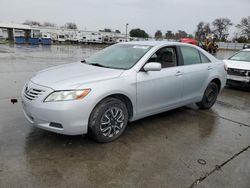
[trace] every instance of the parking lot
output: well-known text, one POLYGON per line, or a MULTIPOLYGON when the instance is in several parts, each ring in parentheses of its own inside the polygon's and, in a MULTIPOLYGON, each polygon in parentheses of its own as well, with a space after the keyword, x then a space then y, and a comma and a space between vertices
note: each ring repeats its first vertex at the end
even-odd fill
MULTIPOLYGON (((225 88, 212 109, 205 111, 198 110, 195 104, 146 118, 130 123, 122 137, 114 142, 106 144, 98 144, 86 136, 66 136, 53 133, 31 127, 23 114, 20 101, 20 92, 25 82, 39 70, 55 65, 81 60, 102 48, 101 46, 49 46, 41 47, 0 45, 0 173, 0 187, 91 187, 95 188, 112 187, 187 187, 233 187, 249 188, 250 182, 250 94, 249 90, 238 88, 225 88), (12 104, 10 99, 17 99, 18 103, 12 104)), ((234 52, 219 52, 218 58, 227 58, 234 52)))

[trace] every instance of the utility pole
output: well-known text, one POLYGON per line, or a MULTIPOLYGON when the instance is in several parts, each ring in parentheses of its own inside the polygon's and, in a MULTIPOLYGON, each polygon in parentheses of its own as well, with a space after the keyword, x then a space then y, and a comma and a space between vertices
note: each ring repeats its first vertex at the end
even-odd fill
POLYGON ((128 25, 130 24, 126 23, 126 42, 128 42, 128 25))

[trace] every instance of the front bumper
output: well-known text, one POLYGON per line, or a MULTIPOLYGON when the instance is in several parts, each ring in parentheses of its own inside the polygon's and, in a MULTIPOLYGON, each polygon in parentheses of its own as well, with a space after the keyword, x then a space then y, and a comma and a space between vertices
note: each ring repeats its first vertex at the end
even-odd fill
POLYGON ((233 80, 229 80, 228 78, 227 83, 227 85, 230 86, 240 87, 245 88, 250 88, 250 82, 245 82, 233 80))
POLYGON ((88 129, 88 120, 92 110, 93 109, 91 101, 86 100, 86 99, 70 101, 48 102, 44 103, 43 101, 47 95, 53 91, 52 89, 48 88, 29 82, 28 84, 30 88, 34 88, 44 90, 42 91, 46 91, 40 96, 34 100, 28 99, 25 95, 25 88, 23 89, 22 94, 22 101, 23 111, 26 118, 31 123, 35 126, 46 130, 58 133, 68 135, 78 135, 87 133, 88 129), (51 125, 56 124, 62 125, 59 127, 55 127, 51 125))
POLYGON ((245 76, 231 75, 228 74, 227 76, 227 80, 235 81, 239 82, 250 83, 250 77, 249 76, 245 76))
POLYGON ((249 87, 250 85, 250 76, 246 75, 247 76, 241 75, 237 75, 227 74, 227 85, 236 86, 245 87, 249 87))

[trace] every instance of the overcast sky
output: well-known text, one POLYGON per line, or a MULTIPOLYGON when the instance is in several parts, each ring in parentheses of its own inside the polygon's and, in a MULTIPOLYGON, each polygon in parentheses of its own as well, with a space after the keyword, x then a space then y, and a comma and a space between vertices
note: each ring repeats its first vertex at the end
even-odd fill
POLYGON ((250 16, 250 0, 105 0, 22 0, 0 0, 0 22, 14 22, 21 23, 27 20, 35 20, 41 22, 47 21, 52 22, 58 25, 62 25, 67 22, 75 22, 80 29, 97 30, 105 28, 118 29, 125 33, 125 24, 129 22, 129 29, 136 28, 141 28, 150 34, 154 34, 156 30, 160 29, 164 33, 168 30, 184 30, 189 33, 194 33, 196 26, 199 21, 212 22, 215 18, 222 17, 227 17, 231 19, 234 24, 238 23, 242 17, 250 16))

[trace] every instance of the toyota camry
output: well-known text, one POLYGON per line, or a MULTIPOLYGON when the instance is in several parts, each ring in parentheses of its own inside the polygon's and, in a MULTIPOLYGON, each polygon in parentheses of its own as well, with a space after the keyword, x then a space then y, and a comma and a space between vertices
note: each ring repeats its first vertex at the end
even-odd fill
POLYGON ((50 131, 62 134, 71 135, 76 135, 90 133, 97 142, 109 142, 114 140, 120 136, 124 131, 128 123, 142 118, 186 105, 195 102, 200 109, 208 109, 212 107, 216 100, 218 95, 225 85, 226 79, 226 69, 225 64, 197 46, 181 43, 153 41, 137 42, 133 42, 119 43, 106 48, 80 62, 57 66, 40 71, 26 83, 22 91, 22 101, 24 114, 30 123, 37 127, 50 131))

